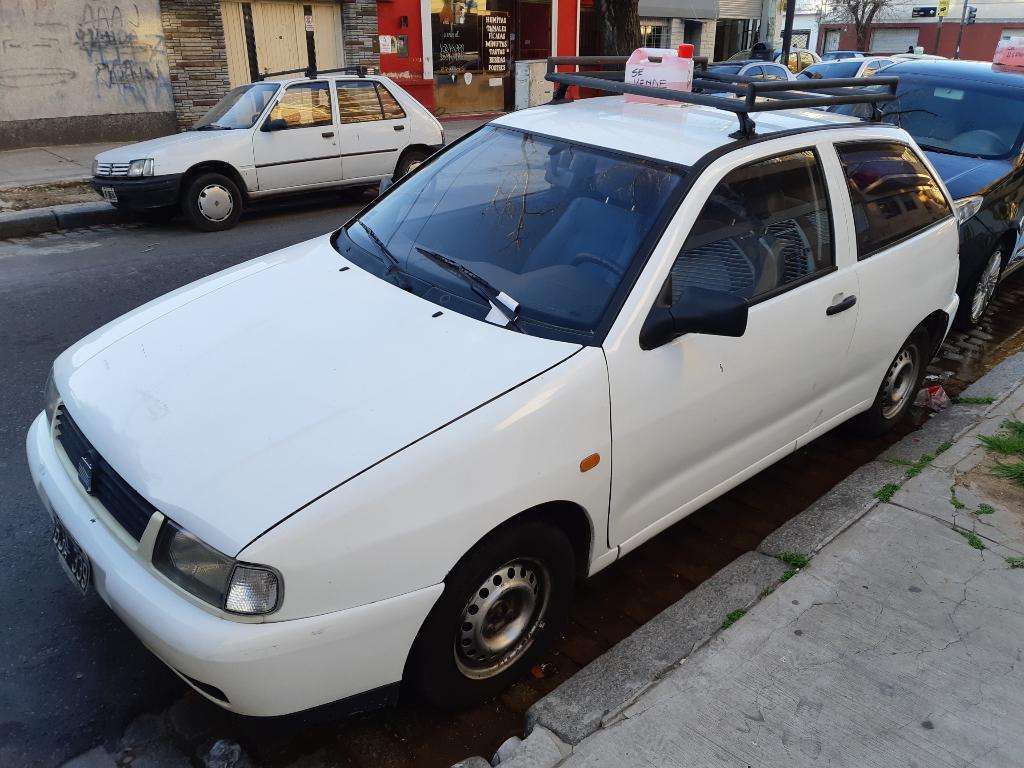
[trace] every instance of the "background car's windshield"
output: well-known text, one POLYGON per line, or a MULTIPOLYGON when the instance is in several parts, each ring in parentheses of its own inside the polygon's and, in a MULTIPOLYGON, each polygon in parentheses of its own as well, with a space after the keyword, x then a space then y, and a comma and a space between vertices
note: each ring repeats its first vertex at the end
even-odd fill
POLYGON ((193 129, 197 130, 208 126, 232 129, 244 129, 251 128, 279 87, 277 83, 259 83, 245 85, 233 89, 227 94, 201 118, 194 124, 193 129))
MULTIPOLYGON (((898 123, 910 133, 923 148, 958 154, 988 158, 1006 157, 1020 150, 1022 127, 1024 123, 1024 89, 986 86, 978 82, 909 77, 901 75, 896 106, 885 104, 885 111, 898 110, 898 123)), ((894 123, 894 115, 887 119, 894 123)))
MULTIPOLYGON (((420 255, 417 245, 461 262, 520 303, 524 330, 530 332, 530 323, 591 332, 598 325, 630 265, 680 184, 679 170, 546 137, 490 126, 456 145, 411 176, 360 218, 386 245, 410 275, 483 305, 479 314, 486 315, 486 306, 461 280, 420 255)), ((352 222, 346 227, 349 237, 368 252, 377 252, 364 228, 352 222)))
POLYGON ((832 62, 815 64, 807 68, 797 76, 802 79, 815 79, 855 77, 863 62, 857 59, 846 62, 832 62))

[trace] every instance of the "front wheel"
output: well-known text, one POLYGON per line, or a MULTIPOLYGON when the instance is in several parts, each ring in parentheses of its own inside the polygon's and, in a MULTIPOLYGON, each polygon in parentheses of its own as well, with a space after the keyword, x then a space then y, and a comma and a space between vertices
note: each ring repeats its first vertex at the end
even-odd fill
POLYGON ((185 190, 181 200, 182 209, 193 225, 204 231, 219 231, 229 229, 237 224, 242 211, 242 196, 237 186, 230 178, 218 173, 204 173, 193 179, 185 190))
POLYGON ((1003 255, 1001 249, 996 249, 992 254, 979 274, 971 292, 963 297, 957 319, 957 325, 961 328, 970 328, 980 322, 994 295, 998 285, 1001 272, 1003 255))
POLYGON ((460 561, 446 579, 444 591, 426 619, 410 655, 408 680, 418 693, 429 702, 444 709, 461 709, 486 701, 520 678, 562 633, 566 624, 574 579, 574 551, 562 530, 535 520, 510 524, 485 537, 460 561))
POLYGON ((905 342, 888 368, 871 408, 850 421, 850 426, 855 432, 868 437, 877 437, 893 429, 908 413, 922 384, 931 349, 930 335, 922 328, 917 328, 905 342))

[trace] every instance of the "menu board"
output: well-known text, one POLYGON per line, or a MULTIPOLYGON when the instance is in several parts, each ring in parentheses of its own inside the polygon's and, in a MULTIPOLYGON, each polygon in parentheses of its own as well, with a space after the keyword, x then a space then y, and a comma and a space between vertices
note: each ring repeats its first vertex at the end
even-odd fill
POLYGON ((509 23, 508 13, 500 12, 491 12, 482 17, 482 64, 485 71, 492 74, 503 74, 508 72, 510 68, 510 56, 509 23))

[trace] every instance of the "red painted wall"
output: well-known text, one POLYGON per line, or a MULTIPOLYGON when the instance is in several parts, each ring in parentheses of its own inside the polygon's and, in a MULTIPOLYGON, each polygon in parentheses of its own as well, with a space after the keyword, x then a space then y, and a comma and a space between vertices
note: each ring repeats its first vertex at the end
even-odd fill
MULTIPOLYGON (((965 25, 961 49, 960 59, 991 61, 1003 30, 1012 25, 1004 23, 965 25)), ((953 57, 960 25, 958 20, 947 19, 942 25, 941 37, 938 52, 935 48, 936 36, 936 24, 902 23, 874 24, 871 29, 888 28, 907 28, 916 27, 919 31, 917 45, 924 46, 924 53, 953 57)), ((843 50, 857 50, 856 35, 851 25, 822 25, 818 38, 819 54, 824 46, 825 32, 830 29, 842 29, 839 48, 843 50)), ((872 42, 869 36, 869 48, 872 42)))
POLYGON ((570 56, 577 55, 577 26, 578 14, 577 7, 579 0, 553 0, 557 5, 557 48, 556 55, 570 56))
POLYGON ((419 0, 379 0, 377 6, 379 35, 406 35, 408 39, 408 57, 400 57, 396 54, 381 54, 380 59, 382 73, 392 78, 409 92, 429 109, 434 110, 434 86, 433 79, 423 79, 423 53, 422 30, 419 0), (407 20, 408 26, 400 26, 403 15, 407 20))

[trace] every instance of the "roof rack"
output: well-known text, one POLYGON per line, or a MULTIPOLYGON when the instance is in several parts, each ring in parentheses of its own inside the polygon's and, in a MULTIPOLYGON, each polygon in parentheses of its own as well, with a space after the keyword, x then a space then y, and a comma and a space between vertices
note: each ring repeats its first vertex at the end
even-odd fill
POLYGON ((336 73, 351 74, 361 77, 366 77, 369 69, 365 66, 352 66, 320 70, 312 66, 310 67, 293 69, 275 72, 260 73, 257 77, 257 81, 262 81, 272 77, 276 77, 285 75, 300 74, 307 78, 312 79, 324 74, 332 74, 336 73))
MULTIPOLYGON (((863 78, 836 78, 815 80, 769 81, 711 71, 706 59, 695 59, 694 88, 724 91, 739 98, 624 83, 627 57, 591 56, 571 57, 548 57, 546 79, 557 85, 552 103, 564 102, 570 85, 620 94, 629 94, 712 107, 737 114, 740 129, 731 136, 738 138, 753 138, 756 126, 749 113, 861 103, 875 104, 895 100, 898 78, 890 76, 863 78), (578 72, 556 72, 559 66, 611 66, 615 69, 578 72)), ((876 109, 873 115, 875 122, 881 118, 876 109)))

